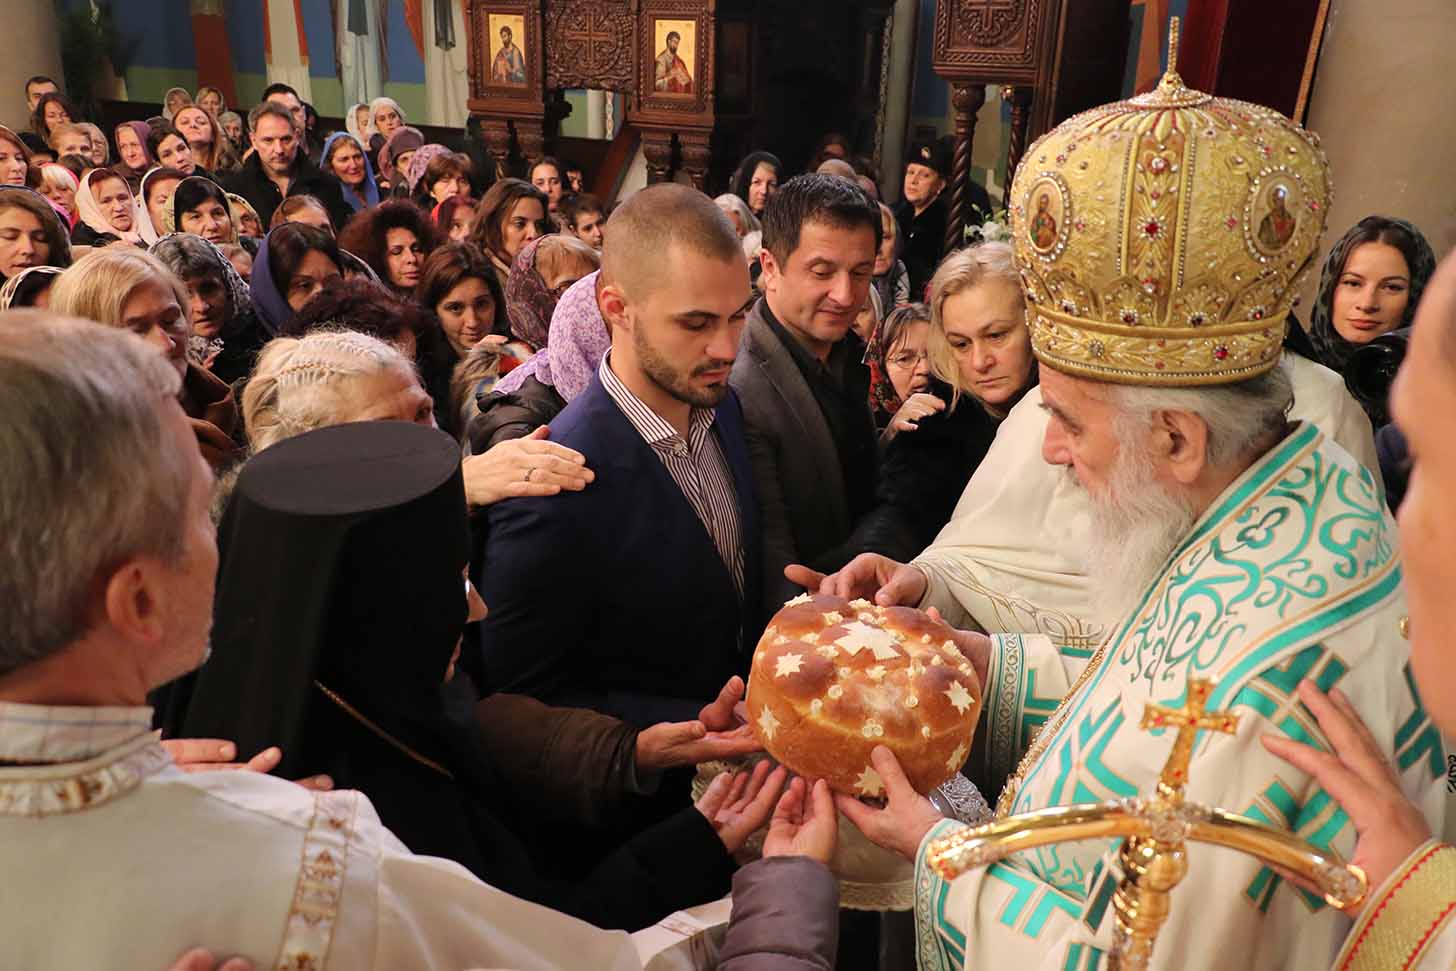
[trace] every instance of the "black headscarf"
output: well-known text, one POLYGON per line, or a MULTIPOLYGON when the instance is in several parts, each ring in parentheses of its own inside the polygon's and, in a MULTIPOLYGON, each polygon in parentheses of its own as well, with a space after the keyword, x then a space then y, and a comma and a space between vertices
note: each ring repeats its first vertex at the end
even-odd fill
POLYGON ((588 875, 568 881, 543 877, 521 837, 551 808, 512 803, 511 789, 473 736, 446 712, 460 700, 441 682, 468 615, 462 570, 467 556, 466 508, 458 445, 439 431, 404 422, 364 422, 324 428, 274 444, 246 463, 219 530, 220 564, 211 657, 198 674, 180 735, 234 739, 242 753, 280 744, 284 755, 278 773, 290 779, 327 772, 337 788, 359 789, 371 800, 385 825, 413 851, 453 859, 504 891, 609 927, 641 928, 676 909, 713 899, 727 890, 731 861, 700 813, 689 808, 610 857, 588 875), (673 873, 668 860, 683 861, 684 874, 673 873))
MULTIPOLYGON (((163 228, 164 232, 186 232, 182 228, 182 218, 183 214, 194 210, 205 201, 211 200, 219 204, 229 216, 231 226, 231 211, 229 201, 223 189, 210 178, 199 176, 189 176, 181 181, 174 190, 169 207, 171 219, 171 226, 163 228)), ((232 224, 232 238, 226 242, 237 243, 239 234, 237 226, 232 224)))
POLYGON ((784 181, 785 173, 781 162, 774 154, 758 150, 746 156, 736 171, 731 183, 731 191, 745 202, 749 203, 749 190, 755 170, 761 162, 770 164, 777 171, 780 182, 784 181))

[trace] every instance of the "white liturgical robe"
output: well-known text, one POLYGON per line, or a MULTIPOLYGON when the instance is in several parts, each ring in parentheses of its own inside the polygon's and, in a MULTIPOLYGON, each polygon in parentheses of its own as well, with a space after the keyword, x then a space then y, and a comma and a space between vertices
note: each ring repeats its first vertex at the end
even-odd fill
POLYGON ((64 708, 0 703, 0 914, 4 914, 3 967, 20 969, 166 969, 187 949, 203 945, 218 954, 246 956, 259 969, 460 969, 472 967, 638 969, 642 962, 628 934, 604 930, 491 888, 454 862, 411 854, 382 824, 366 797, 354 791, 314 794, 290 782, 250 772, 183 773, 150 732, 150 708, 64 708))

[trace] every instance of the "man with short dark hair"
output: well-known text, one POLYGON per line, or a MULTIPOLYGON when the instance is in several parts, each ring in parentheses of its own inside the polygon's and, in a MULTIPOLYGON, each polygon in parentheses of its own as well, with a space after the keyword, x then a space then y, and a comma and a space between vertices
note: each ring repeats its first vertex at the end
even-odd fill
POLYGON ((52 78, 42 75, 36 75, 31 77, 26 81, 25 90, 27 101, 27 111, 33 113, 39 101, 46 93, 59 93, 59 88, 57 84, 52 78))
POLYGON ((295 89, 284 83, 279 82, 270 85, 264 89, 262 101, 275 103, 286 109, 292 117, 301 137, 306 131, 306 109, 304 103, 298 95, 295 89))
POLYGON ((597 476, 589 489, 545 498, 509 499, 492 505, 480 588, 491 609, 481 628, 487 688, 535 696, 551 703, 591 708, 639 725, 696 713, 734 674, 745 674, 758 633, 759 571, 757 507, 740 406, 728 383, 751 297, 747 265, 734 230, 710 199, 690 188, 670 183, 642 190, 623 203, 608 222, 597 297, 612 343, 591 385, 551 422, 551 441, 580 451, 597 476))
POLYGON ((254 150, 237 173, 224 180, 224 188, 243 197, 257 212, 262 225, 269 226, 274 211, 285 198, 311 194, 325 205, 335 226, 342 227, 353 213, 344 201, 340 185, 333 176, 324 172, 311 162, 302 148, 299 130, 291 112, 275 101, 265 100, 250 112, 249 125, 254 150))
POLYGON ((868 403, 869 372, 862 360, 864 347, 851 328, 867 298, 882 230, 879 208, 856 183, 833 175, 801 175, 784 184, 764 209, 760 288, 764 296, 750 315, 743 351, 733 368, 732 384, 742 400, 748 427, 748 443, 763 515, 764 607, 769 614, 797 590, 782 574, 787 564, 810 562, 837 570, 850 556, 839 549, 874 502, 877 438, 868 403))
POLYGON ((606 214, 602 202, 594 195, 587 193, 572 193, 562 198, 559 207, 559 212, 565 228, 578 238, 599 251, 603 248, 606 214))

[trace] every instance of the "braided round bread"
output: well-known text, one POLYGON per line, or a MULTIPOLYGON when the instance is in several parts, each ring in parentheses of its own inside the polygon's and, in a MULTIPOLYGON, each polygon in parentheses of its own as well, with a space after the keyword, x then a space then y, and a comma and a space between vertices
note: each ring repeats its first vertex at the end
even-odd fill
POLYGON ((982 702, 980 681, 966 657, 956 648, 950 627, 911 607, 878 607, 866 601, 806 594, 789 601, 774 617, 756 649, 748 686, 748 717, 766 751, 793 771, 809 779, 824 778, 834 790, 858 796, 884 796, 883 781, 870 762, 870 752, 879 744, 894 752, 914 789, 925 794, 959 771, 969 753, 982 702))

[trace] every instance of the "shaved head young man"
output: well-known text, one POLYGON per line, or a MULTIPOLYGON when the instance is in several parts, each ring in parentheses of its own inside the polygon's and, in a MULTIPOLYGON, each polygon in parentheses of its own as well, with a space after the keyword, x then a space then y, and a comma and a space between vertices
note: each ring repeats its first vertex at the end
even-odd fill
POLYGON ((593 381, 550 425, 550 440, 581 452, 598 476, 584 492, 542 499, 510 499, 491 506, 485 556, 479 583, 492 611, 481 627, 487 688, 531 695, 544 701, 591 708, 646 726, 672 713, 690 719, 734 674, 746 674, 746 658, 760 631, 758 513, 738 399, 728 386, 752 296, 746 262, 730 222, 706 196, 686 186, 660 185, 640 191, 616 209, 607 224, 597 298, 612 341, 593 381))

